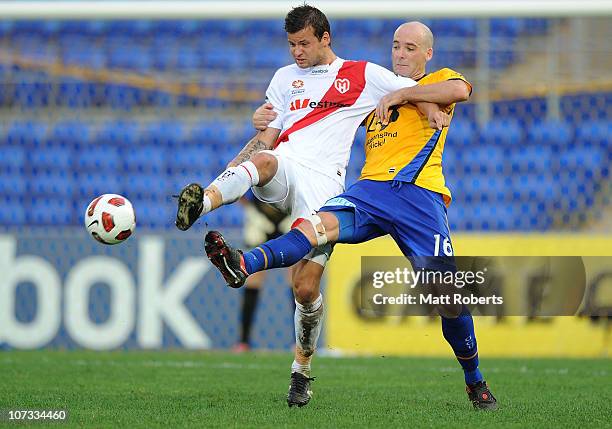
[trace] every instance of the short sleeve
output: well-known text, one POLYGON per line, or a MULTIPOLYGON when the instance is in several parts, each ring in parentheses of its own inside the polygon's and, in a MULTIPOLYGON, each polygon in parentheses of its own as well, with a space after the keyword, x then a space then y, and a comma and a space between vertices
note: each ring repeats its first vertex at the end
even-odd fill
POLYGON ((453 80, 460 80, 464 82, 468 87, 471 95, 472 91, 472 86, 470 82, 460 73, 453 70, 449 68, 445 68, 440 70, 440 72, 442 75, 440 80, 442 81, 453 80))
POLYGON ((399 76, 385 68, 376 64, 368 62, 366 66, 366 87, 369 94, 375 102, 377 102, 388 93, 407 87, 415 86, 417 83, 412 79, 399 76))
POLYGON ((277 113, 277 117, 267 126, 273 128, 282 130, 283 126, 284 117, 285 101, 281 83, 282 79, 278 70, 273 77, 266 91, 266 102, 273 104, 273 110, 277 113))

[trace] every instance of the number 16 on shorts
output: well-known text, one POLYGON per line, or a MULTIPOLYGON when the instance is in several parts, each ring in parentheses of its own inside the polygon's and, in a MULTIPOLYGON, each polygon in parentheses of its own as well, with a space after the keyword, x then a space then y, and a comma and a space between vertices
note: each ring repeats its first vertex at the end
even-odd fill
POLYGON ((449 238, 443 237, 439 234, 434 234, 435 243, 434 246, 434 251, 433 256, 440 256, 442 250, 444 255, 449 256, 453 256, 453 249, 449 238))

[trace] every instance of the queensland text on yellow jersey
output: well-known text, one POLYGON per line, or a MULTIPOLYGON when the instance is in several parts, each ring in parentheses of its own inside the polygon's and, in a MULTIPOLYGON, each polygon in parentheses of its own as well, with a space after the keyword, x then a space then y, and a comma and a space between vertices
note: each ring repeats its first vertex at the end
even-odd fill
MULTIPOLYGON (((450 190, 446 187, 442 169, 442 157, 447 133, 449 128, 445 128, 441 131, 430 128, 428 118, 419 112, 415 105, 407 104, 393 109, 390 122, 387 126, 383 126, 377 119, 373 111, 366 119, 365 164, 362 170, 360 178, 378 181, 395 180, 412 183, 429 190, 442 194, 446 205, 450 205, 451 197, 450 190)), ((418 81, 418 85, 423 85, 452 80, 463 80, 469 87, 471 92, 472 86, 461 74, 447 67, 424 76, 418 81)), ((454 111, 455 103, 444 109, 452 118, 454 111)))

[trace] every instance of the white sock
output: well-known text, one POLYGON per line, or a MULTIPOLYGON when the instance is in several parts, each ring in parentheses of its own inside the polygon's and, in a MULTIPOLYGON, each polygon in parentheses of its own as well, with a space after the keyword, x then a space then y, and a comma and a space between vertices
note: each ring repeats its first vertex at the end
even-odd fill
POLYGON ((291 366, 291 371, 292 373, 297 372, 307 377, 310 377, 310 371, 311 369, 310 364, 303 365, 298 363, 295 359, 291 366))
POLYGON ((202 211, 200 215, 201 216, 211 211, 212 204, 210 198, 205 194, 203 197, 203 207, 202 211))
POLYGON ((323 314, 323 299, 321 294, 312 303, 303 305, 296 301, 296 307, 294 319, 295 327, 296 343, 302 351, 305 357, 311 356, 314 352, 321 331, 323 314))
MULTIPOLYGON (((220 191, 223 205, 232 203, 236 201, 247 192, 250 187, 255 186, 259 183, 259 175, 256 167, 251 161, 247 161, 235 167, 231 167, 226 170, 211 183, 220 191)), ((205 196, 203 213, 209 212, 211 208, 211 203, 209 198, 205 196)))

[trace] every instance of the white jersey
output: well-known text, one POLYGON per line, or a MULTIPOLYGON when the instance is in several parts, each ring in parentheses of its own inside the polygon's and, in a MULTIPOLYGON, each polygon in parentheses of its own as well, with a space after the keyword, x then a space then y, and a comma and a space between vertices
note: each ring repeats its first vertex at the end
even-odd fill
POLYGON ((277 70, 266 92, 267 101, 273 105, 277 118, 268 126, 282 130, 274 149, 281 154, 307 167, 333 178, 343 184, 351 147, 358 127, 365 118, 376 106, 381 98, 388 93, 402 88, 417 85, 412 79, 401 77, 378 65, 363 61, 347 61, 337 58, 330 64, 303 69, 293 64, 277 70))

